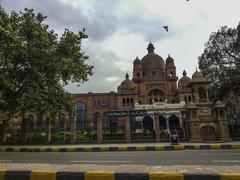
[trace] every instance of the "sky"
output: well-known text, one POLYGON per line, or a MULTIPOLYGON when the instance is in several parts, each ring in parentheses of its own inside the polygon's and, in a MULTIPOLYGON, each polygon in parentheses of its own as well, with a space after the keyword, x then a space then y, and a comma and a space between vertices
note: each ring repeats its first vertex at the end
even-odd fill
POLYGON ((178 77, 181 78, 183 70, 187 71, 187 75, 191 77, 198 65, 198 58, 204 50, 204 45, 208 40, 210 34, 218 30, 221 26, 236 27, 240 20, 240 0, 136 0, 0 0, 0 4, 7 12, 23 10, 25 7, 30 8, 47 16, 46 22, 54 31, 60 35, 66 27, 75 32, 85 28, 89 38, 83 41, 83 50, 89 57, 87 63, 95 66, 93 76, 89 77, 90 80, 78 86, 75 84, 69 84, 66 88, 70 93, 104 92, 117 91, 117 87, 125 78, 127 72, 132 78, 133 61, 137 56, 141 59, 147 52, 146 48, 150 41, 155 45, 155 53, 166 59, 169 54, 174 59, 178 77), (162 27, 166 25, 170 28, 167 33, 162 27))

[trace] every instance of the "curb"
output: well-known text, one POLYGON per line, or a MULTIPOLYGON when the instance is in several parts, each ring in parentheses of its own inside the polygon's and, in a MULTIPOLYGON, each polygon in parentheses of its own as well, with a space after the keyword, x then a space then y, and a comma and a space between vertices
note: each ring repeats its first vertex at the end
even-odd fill
POLYGON ((95 146, 89 147, 79 147, 75 148, 73 147, 67 148, 69 147, 60 148, 56 147, 50 148, 41 148, 23 147, 25 148, 19 147, 0 147, 0 152, 98 152, 119 151, 162 151, 183 150, 201 150, 222 149, 240 149, 240 144, 212 144, 210 145, 171 145, 163 146, 159 145, 153 146, 105 146, 99 147, 95 146))
POLYGON ((98 171, 76 172, 72 172, 50 171, 18 171, 0 170, 0 180, 15 180, 13 179, 20 180, 130 180, 134 179, 145 180, 203 180, 201 179, 208 180, 240 180, 240 174, 204 174, 184 173, 162 173, 158 172, 140 173, 123 173, 108 171, 110 172, 104 171, 98 171))

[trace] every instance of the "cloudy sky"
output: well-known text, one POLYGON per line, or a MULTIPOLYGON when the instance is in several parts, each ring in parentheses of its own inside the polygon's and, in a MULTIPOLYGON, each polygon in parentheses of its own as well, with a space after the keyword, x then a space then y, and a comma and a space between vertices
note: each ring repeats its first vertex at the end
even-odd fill
POLYGON ((236 27, 240 19, 240 0, 136 0, 0 0, 1 5, 7 12, 23 10, 24 7, 31 8, 48 16, 46 23, 60 35, 63 31, 65 27, 73 31, 77 31, 85 27, 89 38, 83 42, 83 46, 84 50, 89 57, 88 63, 94 65, 94 75, 85 83, 78 87, 72 83, 67 88, 71 93, 94 92, 103 92, 116 91, 118 85, 124 78, 126 71, 132 76, 132 63, 137 55, 140 59, 147 53, 146 49, 150 39, 155 47, 155 52, 165 60, 169 54, 174 58, 177 69, 177 74, 180 78, 184 69, 187 71, 189 76, 195 71, 198 61, 198 57, 202 52, 204 48, 204 43, 207 42, 210 33, 217 30, 221 26, 236 27), (164 31, 162 26, 169 25, 169 32, 164 31))

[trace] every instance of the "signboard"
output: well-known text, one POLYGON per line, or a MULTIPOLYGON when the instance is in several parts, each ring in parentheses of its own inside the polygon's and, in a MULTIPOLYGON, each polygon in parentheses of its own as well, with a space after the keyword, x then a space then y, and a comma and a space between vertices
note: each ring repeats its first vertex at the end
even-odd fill
POLYGON ((112 117, 117 117, 132 116, 146 116, 147 114, 147 110, 111 110, 113 111, 108 111, 107 114, 107 116, 112 117))

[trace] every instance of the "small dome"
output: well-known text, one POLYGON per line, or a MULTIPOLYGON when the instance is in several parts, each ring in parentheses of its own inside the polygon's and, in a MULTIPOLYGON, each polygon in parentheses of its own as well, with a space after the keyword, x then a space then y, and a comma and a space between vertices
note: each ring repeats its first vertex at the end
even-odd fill
POLYGON ((141 61, 137 56, 133 63, 136 64, 140 64, 141 62, 141 61))
POLYGON ((147 48, 148 52, 149 53, 153 53, 155 48, 151 42, 151 40, 147 48))
POLYGON ((187 76, 187 74, 185 70, 184 69, 182 76, 183 74, 182 78, 178 81, 178 88, 181 88, 179 89, 183 88, 182 89, 185 88, 187 85, 191 80, 191 78, 187 76))
POLYGON ((118 87, 118 93, 136 93, 137 89, 137 85, 131 80, 129 78, 128 72, 125 76, 125 81, 124 79, 118 87))
POLYGON ((174 60, 169 54, 166 60, 166 62, 167 64, 174 63, 174 60))
POLYGON ((193 74, 192 77, 192 79, 205 79, 202 73, 196 70, 193 74))

